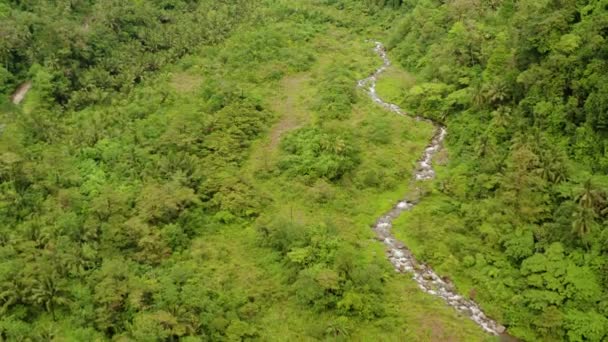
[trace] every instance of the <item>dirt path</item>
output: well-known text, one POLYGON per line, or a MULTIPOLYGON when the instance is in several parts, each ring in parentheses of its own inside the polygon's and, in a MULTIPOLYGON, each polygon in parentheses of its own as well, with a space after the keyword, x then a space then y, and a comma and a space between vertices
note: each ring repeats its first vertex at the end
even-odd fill
POLYGON ((307 74, 299 74, 283 79, 281 85, 285 96, 272 102, 271 107, 274 111, 281 114, 281 118, 271 129, 269 136, 270 137, 268 145, 266 147, 267 151, 271 152, 276 149, 281 138, 284 134, 302 125, 308 115, 300 103, 301 92, 305 85, 310 79, 307 74))
POLYGON ((31 89, 32 83, 31 81, 26 81, 17 87, 17 88, 10 98, 12 103, 16 104, 16 105, 20 104, 25 97, 28 91, 31 89))

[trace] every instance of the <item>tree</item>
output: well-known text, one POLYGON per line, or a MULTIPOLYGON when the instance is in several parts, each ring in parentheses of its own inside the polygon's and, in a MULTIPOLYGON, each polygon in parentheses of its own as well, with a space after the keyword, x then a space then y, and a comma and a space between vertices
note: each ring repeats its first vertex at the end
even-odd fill
POLYGON ((589 248, 589 243, 588 238, 590 234, 594 232, 596 225, 597 225, 595 220, 597 216, 592 208, 580 207, 573 213, 573 224, 572 222, 573 231, 584 243, 589 248))
POLYGON ((54 274, 42 275, 35 279, 31 290, 30 299, 35 303, 43 306, 46 311, 50 312, 54 321, 56 320, 55 311, 58 307, 69 305, 69 293, 66 288, 64 283, 57 275, 53 273, 54 274))
POLYGON ((605 207, 606 203, 606 197, 605 193, 601 190, 595 187, 593 183, 591 178, 588 178, 583 184, 582 188, 576 196, 575 200, 581 208, 588 209, 595 213, 599 213, 605 207))
POLYGON ((2 302, 1 313, 7 313, 12 306, 20 302, 24 302, 27 297, 26 289, 19 279, 14 275, 9 279, 5 279, 0 285, 0 301, 2 302))

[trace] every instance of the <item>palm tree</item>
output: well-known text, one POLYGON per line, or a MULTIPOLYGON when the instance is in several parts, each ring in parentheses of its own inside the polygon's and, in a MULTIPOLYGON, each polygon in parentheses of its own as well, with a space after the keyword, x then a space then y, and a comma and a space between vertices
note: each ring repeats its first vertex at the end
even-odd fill
POLYGON ((348 325, 348 320, 346 317, 342 316, 336 320, 332 322, 327 326, 326 331, 326 335, 336 338, 339 337, 347 337, 350 335, 348 325))
POLYGON ((47 275, 37 279, 34 282, 34 286, 32 289, 30 298, 33 302, 44 306, 47 312, 50 312, 54 321, 56 320, 55 313, 56 306, 66 305, 69 303, 67 291, 51 276, 47 275))
POLYGON ((168 310, 169 314, 175 319, 175 324, 171 328, 172 334, 179 337, 196 334, 196 333, 200 327, 200 323, 198 322, 198 318, 185 307, 177 304, 170 306, 168 310))
POLYGON ((553 152, 541 151, 541 162, 537 170, 542 178, 554 184, 560 183, 566 180, 566 176, 567 172, 563 162, 562 158, 553 152))
POLYGON ((333 137, 324 135, 320 140, 320 147, 322 151, 327 151, 337 155, 341 154, 345 151, 347 147, 347 143, 343 138, 339 137, 333 137))
POLYGON ((21 238, 26 241, 30 241, 33 242, 35 247, 39 249, 44 249, 51 240, 53 235, 50 227, 45 227, 43 223, 38 218, 34 218, 31 223, 27 224, 22 231, 22 235, 21 238))
POLYGON ((584 182, 582 191, 575 197, 575 201, 579 204, 580 207, 588 209, 592 209, 596 212, 600 211, 605 207, 606 203, 606 198, 604 192, 596 188, 593 184, 590 178, 584 182))
POLYGON ((0 313, 4 314, 13 305, 21 301, 24 297, 24 292, 22 284, 15 278, 5 282, 0 285, 0 302, 2 305, 0 308, 0 313))
POLYGON ((575 202, 579 205, 573 216, 573 233, 577 234, 584 242, 585 246, 589 248, 587 238, 593 231, 596 225, 596 220, 599 215, 605 214, 608 208, 606 206, 607 202, 605 192, 595 187, 590 178, 584 182, 582 189, 579 194, 575 196, 575 202))
POLYGON ((593 209, 582 207, 578 207, 580 208, 573 213, 574 219, 572 225, 573 229, 573 233, 577 234, 583 242, 588 249, 588 243, 587 238, 592 231, 593 231, 596 224, 595 220, 597 216, 593 209))
POLYGON ((483 104, 490 105, 495 105, 499 103, 503 102, 509 98, 509 93, 508 88, 506 84, 500 80, 495 79, 491 81, 493 82, 488 82, 482 86, 481 91, 481 97, 483 104))
POLYGON ((500 107, 500 108, 492 112, 492 121, 496 127, 505 128, 509 126, 512 122, 511 110, 507 107, 500 107))

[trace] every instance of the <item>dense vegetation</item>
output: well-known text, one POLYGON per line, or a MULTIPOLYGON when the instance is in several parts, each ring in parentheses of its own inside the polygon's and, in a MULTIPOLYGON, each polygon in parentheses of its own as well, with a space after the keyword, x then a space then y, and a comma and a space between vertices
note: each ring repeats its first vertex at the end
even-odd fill
POLYGON ((415 162, 433 132, 430 124, 392 115, 372 104, 354 85, 380 64, 366 38, 385 40, 396 64, 377 87, 383 97, 448 125, 448 160, 416 209, 402 217, 395 228, 419 257, 453 280, 461 292, 475 298, 489 315, 507 326, 510 334, 526 340, 602 340, 608 337, 608 160, 605 135, 608 127, 608 9, 605 1, 351 0, 179 0, 117 1, 113 0, 29 1, 0 0, 0 301, 0 340, 276 340, 350 339, 359 340, 482 340, 491 338, 440 301, 421 293, 408 276, 394 273, 368 226, 406 192, 415 162), (22 105, 9 104, 9 94, 25 79, 34 83, 22 105))
POLYGON ((422 258, 454 278, 463 289, 470 289, 491 315, 509 326, 510 333, 527 340, 602 340, 608 337, 608 196, 606 121, 608 110, 608 7, 606 1, 420 1, 404 1, 390 39, 391 55, 415 75, 418 83, 400 92, 401 103, 413 111, 446 122, 449 132, 448 144, 450 164, 442 170, 430 197, 402 221, 402 233, 422 258))
POLYGON ((373 240, 369 224, 405 190, 398 180, 409 177, 416 158, 432 131, 430 125, 392 116, 372 104, 355 89, 356 80, 367 75, 379 62, 359 33, 369 22, 355 13, 368 7, 356 3, 349 10, 337 3, 276 1, 4 1, 0 2, 2 79, 0 155, 0 340, 136 340, 140 341, 273 339, 300 340, 348 338, 363 339, 484 339, 482 331, 435 299, 424 295, 404 276, 393 273, 379 244, 373 240), (31 78, 33 87, 22 104, 16 106, 7 101, 14 87, 31 78))
POLYGON ((114 91, 128 92, 150 73, 186 54, 199 44, 209 44, 222 41, 229 34, 231 29, 253 9, 254 2, 250 0, 222 1, 146 1, 125 3, 121 1, 19 1, 5 0, 0 3, 0 17, 2 21, 0 49, 0 90, 12 89, 16 82, 29 74, 44 92, 48 101, 77 108, 109 99, 107 94, 114 91))

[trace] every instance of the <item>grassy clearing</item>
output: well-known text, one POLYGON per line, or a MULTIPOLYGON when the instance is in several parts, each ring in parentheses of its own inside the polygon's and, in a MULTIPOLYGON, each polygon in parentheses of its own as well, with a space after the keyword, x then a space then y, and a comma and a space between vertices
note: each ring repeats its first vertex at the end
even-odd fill
POLYGON ((201 85, 203 80, 200 76, 188 73, 182 72, 173 74, 170 81, 170 85, 177 91, 181 93, 188 93, 193 91, 197 89, 201 85))
POLYGON ((269 135, 269 143, 266 152, 275 152, 278 146, 279 141, 283 134, 300 126, 310 120, 311 116, 309 112, 302 108, 301 101, 307 97, 307 95, 304 88, 309 81, 308 75, 296 75, 286 77, 280 82, 283 89, 281 93, 285 95, 280 99, 275 100, 270 104, 273 111, 284 114, 281 118, 272 128, 269 135))
POLYGON ((265 137, 256 142, 251 154, 248 164, 255 169, 268 169, 273 167, 276 162, 278 147, 281 137, 288 132, 304 125, 312 120, 312 114, 302 102, 311 97, 310 76, 307 72, 288 76, 281 80, 276 94, 269 102, 269 106, 275 113, 279 113, 280 116, 265 137))
POLYGON ((390 66, 382 77, 377 83, 377 90, 383 97, 387 101, 393 103, 401 103, 401 102, 408 90, 416 84, 416 80, 415 76, 402 69, 395 66, 390 66))

